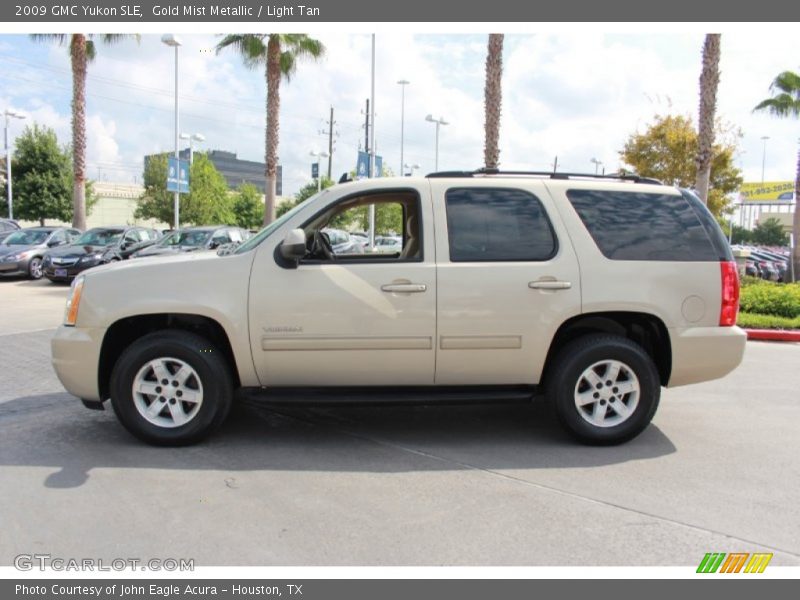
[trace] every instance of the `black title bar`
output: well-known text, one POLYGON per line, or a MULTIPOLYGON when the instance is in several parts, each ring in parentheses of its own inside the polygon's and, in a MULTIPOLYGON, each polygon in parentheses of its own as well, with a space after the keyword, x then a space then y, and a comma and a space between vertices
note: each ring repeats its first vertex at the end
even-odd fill
POLYGON ((569 0, 562 2, 495 0, 489 3, 467 2, 460 0, 405 0, 398 2, 371 0, 307 0, 281 3, 256 0, 220 1, 190 0, 94 0, 88 1, 52 0, 4 0, 0 5, 0 20, 13 23, 128 22, 202 22, 259 23, 287 22, 304 23, 341 22, 584 22, 781 22, 800 20, 800 3, 783 0, 761 0, 757 3, 731 2, 721 3, 717 0, 673 0, 666 2, 659 0, 569 0))

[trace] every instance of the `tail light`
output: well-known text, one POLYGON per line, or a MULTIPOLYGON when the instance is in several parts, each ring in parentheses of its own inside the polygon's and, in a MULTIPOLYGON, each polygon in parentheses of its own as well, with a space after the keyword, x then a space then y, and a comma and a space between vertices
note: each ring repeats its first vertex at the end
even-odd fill
POLYGON ((721 303, 719 323, 720 326, 734 326, 736 323, 739 305, 739 280, 737 267, 735 262, 721 262, 721 303))

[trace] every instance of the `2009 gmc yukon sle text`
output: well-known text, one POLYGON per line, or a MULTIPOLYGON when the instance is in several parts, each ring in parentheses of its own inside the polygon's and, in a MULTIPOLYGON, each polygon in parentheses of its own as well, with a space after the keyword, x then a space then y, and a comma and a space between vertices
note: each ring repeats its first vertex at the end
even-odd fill
POLYGON ((125 428, 149 443, 168 445, 196 442, 224 422, 238 387, 286 402, 410 400, 419 402, 526 399, 543 390, 565 428, 583 442, 614 444, 636 437, 650 422, 658 405, 661 386, 677 386, 722 377, 741 363, 746 336, 735 324, 738 307, 738 275, 727 242, 707 209, 690 192, 635 178, 473 172, 432 174, 427 177, 367 180, 334 186, 296 207, 228 255, 187 255, 156 261, 135 261, 91 269, 74 282, 64 322, 52 342, 53 363, 63 385, 89 407, 101 408, 107 398, 125 428), (402 250, 394 254, 335 254, 323 230, 335 218, 341 224, 370 206, 403 213, 402 250))

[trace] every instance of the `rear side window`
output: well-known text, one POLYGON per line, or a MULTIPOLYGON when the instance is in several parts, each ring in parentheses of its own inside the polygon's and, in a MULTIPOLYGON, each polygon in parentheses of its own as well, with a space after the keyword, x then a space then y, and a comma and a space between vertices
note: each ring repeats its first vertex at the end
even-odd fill
POLYGON ((685 261, 718 261, 719 257, 696 213, 684 197, 664 194, 587 190, 568 190, 567 196, 603 255, 612 260, 685 261))
POLYGON ((449 239, 450 258, 452 262, 505 261, 542 261, 551 258, 556 253, 557 243, 552 226, 540 201, 533 195, 522 190, 485 188, 455 188, 447 191, 445 196, 449 239))

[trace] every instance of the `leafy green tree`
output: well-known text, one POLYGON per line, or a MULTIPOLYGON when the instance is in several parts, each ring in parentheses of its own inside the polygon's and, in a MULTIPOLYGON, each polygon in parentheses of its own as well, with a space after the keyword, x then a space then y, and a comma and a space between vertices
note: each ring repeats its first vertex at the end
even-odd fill
MULTIPOLYGON (((753 111, 765 111, 778 118, 800 118, 800 74, 790 71, 784 71, 777 76, 770 85, 771 97, 764 100, 755 107, 753 111)), ((793 227, 794 245, 792 257, 795 277, 796 281, 800 280, 800 150, 798 150, 797 156, 795 182, 795 207, 793 219, 793 227)))
POLYGON ((30 37, 37 41, 54 41, 62 45, 69 44, 73 83, 72 112, 72 148, 74 153, 73 170, 73 200, 72 223, 75 228, 86 229, 86 219, 89 209, 86 193, 86 125, 85 121, 86 103, 86 83, 88 64, 95 59, 97 46, 94 40, 96 38, 106 45, 114 44, 127 37, 134 37, 138 43, 139 35, 117 34, 35 34, 30 37))
MULTIPOLYGON (((180 195, 180 223, 193 225, 224 224, 233 223, 236 219, 226 180, 204 153, 194 153, 194 161, 190 170, 190 193, 180 195)), ((144 191, 138 201, 135 217, 141 219, 154 219, 168 224, 173 222, 174 216, 173 200, 174 194, 166 190, 168 156, 164 154, 151 157, 147 162, 143 173, 144 191)))
MULTIPOLYGON (((620 153, 622 160, 641 176, 657 178, 667 184, 690 188, 695 185, 697 168, 695 161, 698 151, 698 136, 690 117, 681 115, 656 115, 653 123, 642 133, 638 132, 631 134, 620 153)), ((718 124, 716 137, 719 141, 713 145, 712 150, 708 207, 716 215, 722 214, 728 203, 728 196, 738 190, 743 180, 740 169, 735 166, 734 159, 738 151, 738 140, 742 134, 729 128, 725 130, 718 124)))
POLYGON ((789 242, 789 236, 784 230, 780 221, 775 218, 769 218, 758 223, 752 232, 752 243, 767 246, 788 246, 789 242))
MULTIPOLYGON (((39 221, 43 226, 46 219, 53 219, 64 222, 70 222, 73 217, 73 206, 72 202, 73 186, 72 157, 68 148, 59 146, 54 130, 34 124, 26 128, 16 141, 16 147, 12 160, 12 175, 14 187, 14 209, 15 217, 24 220, 39 221)), ((97 201, 91 181, 86 181, 84 195, 88 212, 97 201)))
POLYGON ((256 229, 260 227, 263 221, 263 201, 262 196, 257 188, 253 184, 247 183, 243 183, 239 188, 234 196, 232 208, 235 216, 235 223, 239 226, 248 229, 256 229))
MULTIPOLYGON (((314 180, 302 187, 295 195, 293 200, 284 202, 277 207, 276 214, 279 217, 317 193, 318 186, 316 180, 314 180)), ((335 181, 322 174, 321 187, 322 189, 326 189, 334 185, 335 181)))
POLYGON ((239 52, 246 67, 254 69, 264 69, 267 91, 266 104, 265 157, 265 170, 266 188, 263 225, 267 225, 274 220, 276 211, 277 154, 279 137, 280 86, 282 79, 289 80, 296 69, 298 60, 303 57, 320 58, 325 52, 324 44, 306 34, 255 33, 226 35, 216 46, 217 53, 228 47, 232 47, 239 52))

